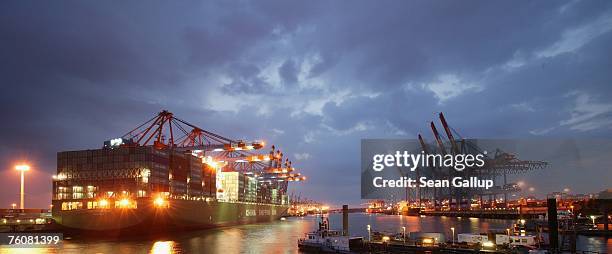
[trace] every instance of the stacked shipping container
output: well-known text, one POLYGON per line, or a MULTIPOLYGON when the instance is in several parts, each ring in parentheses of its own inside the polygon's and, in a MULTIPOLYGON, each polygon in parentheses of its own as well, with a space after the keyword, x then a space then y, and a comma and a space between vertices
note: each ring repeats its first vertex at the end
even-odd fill
POLYGON ((94 198, 98 196, 114 196, 118 192, 123 192, 141 197, 149 196, 151 192, 169 192, 168 176, 169 172, 168 165, 169 157, 168 152, 147 147, 126 147, 118 149, 106 149, 58 152, 57 162, 58 170, 54 184, 54 199, 65 199, 94 198))
POLYGON ((58 171, 54 183, 54 199, 58 200, 77 199, 86 199, 127 197, 131 198, 150 197, 159 193, 167 193, 171 198, 192 199, 213 199, 218 197, 220 201, 233 202, 244 202, 282 204, 287 204, 286 195, 276 182, 259 182, 255 177, 239 172, 221 172, 217 176, 216 169, 205 164, 198 158, 189 154, 157 149, 150 146, 139 146, 135 147, 124 146, 92 150, 58 152, 58 171), (217 184, 218 178, 223 181, 217 184))
POLYGON ((235 201, 250 202, 257 203, 258 183, 255 177, 250 176, 241 172, 220 172, 217 179, 219 190, 217 197, 219 200, 229 202, 235 201))
POLYGON ((208 164, 204 164, 202 168, 202 174, 201 172, 202 178, 202 195, 207 198, 215 198, 216 196, 217 189, 216 182, 216 169, 207 165, 208 164))

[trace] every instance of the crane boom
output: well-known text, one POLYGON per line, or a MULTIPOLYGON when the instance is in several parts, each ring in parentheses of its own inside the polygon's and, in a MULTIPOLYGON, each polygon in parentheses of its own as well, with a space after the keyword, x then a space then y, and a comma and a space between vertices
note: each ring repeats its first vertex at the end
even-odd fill
POLYGON ((307 179, 299 173, 293 173, 296 169, 292 167, 292 163, 280 150, 273 146, 269 154, 260 154, 251 152, 265 147, 264 141, 247 141, 231 139, 203 129, 184 120, 178 118, 171 112, 163 110, 147 121, 141 124, 119 138, 109 140, 104 142, 104 147, 111 149, 120 146, 152 146, 158 149, 168 149, 180 153, 188 153, 201 159, 203 163, 222 172, 238 172, 261 176, 265 179, 272 179, 286 190, 286 181, 302 181, 307 179))
POLYGON ((421 134, 418 134, 418 138, 423 151, 427 154, 429 153, 429 150, 426 143, 423 138, 421 134))
POLYGON ((442 112, 441 113, 440 111, 439 116, 440 119, 444 129, 451 144, 451 152, 457 154, 460 152, 453 136, 449 126, 442 112))
POLYGON ((440 150, 443 154, 445 154, 447 153, 442 141, 436 128, 434 122, 431 122, 430 125, 435 138, 438 146, 440 150))

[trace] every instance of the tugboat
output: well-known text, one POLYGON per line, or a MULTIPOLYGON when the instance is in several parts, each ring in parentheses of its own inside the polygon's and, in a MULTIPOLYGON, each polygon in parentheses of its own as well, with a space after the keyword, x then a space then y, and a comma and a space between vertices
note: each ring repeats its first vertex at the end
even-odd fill
POLYGON ((329 219, 321 214, 318 230, 310 233, 306 233, 305 238, 298 239, 298 246, 300 250, 329 253, 355 253, 363 247, 363 237, 351 237, 347 235, 344 235, 342 231, 334 230, 330 230, 329 225, 329 219))

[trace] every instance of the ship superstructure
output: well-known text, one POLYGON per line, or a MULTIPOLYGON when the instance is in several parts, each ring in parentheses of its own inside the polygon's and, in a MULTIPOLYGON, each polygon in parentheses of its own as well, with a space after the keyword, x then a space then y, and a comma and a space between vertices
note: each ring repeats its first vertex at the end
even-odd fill
POLYGON ((108 230, 186 228, 212 227, 221 225, 267 221, 275 219, 284 214, 289 205, 287 192, 288 182, 306 180, 273 145, 269 153, 256 153, 265 146, 263 141, 248 142, 230 139, 205 130, 178 118, 168 111, 162 111, 158 115, 119 138, 106 141, 101 149, 59 152, 57 158, 57 174, 53 176, 53 217, 59 224, 71 229, 96 230, 108 230))

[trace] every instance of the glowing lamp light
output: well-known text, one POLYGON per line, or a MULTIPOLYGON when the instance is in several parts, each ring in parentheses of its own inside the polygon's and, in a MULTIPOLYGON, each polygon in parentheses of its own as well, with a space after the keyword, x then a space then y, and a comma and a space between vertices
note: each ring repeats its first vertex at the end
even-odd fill
POLYGON ((495 244, 494 243, 490 241, 485 241, 487 242, 483 242, 482 245, 483 247, 487 248, 491 248, 495 246, 495 244))
POLYGON ((157 207, 166 207, 166 203, 167 204, 165 200, 161 197, 157 197, 154 201, 154 205, 157 207))
POLYGON ((119 202, 120 206, 123 207, 127 207, 130 203, 131 202, 127 199, 121 199, 119 202))
POLYGON ((21 171, 26 171, 30 170, 30 166, 28 165, 22 164, 24 165, 17 165, 15 168, 16 170, 21 171))
POLYGON ((386 242, 390 241, 390 237, 388 236, 384 236, 383 238, 382 236, 382 241, 385 242, 386 242))
POLYGON ((109 204, 107 200, 106 199, 102 199, 98 202, 100 207, 104 207, 102 208, 108 207, 109 204))

